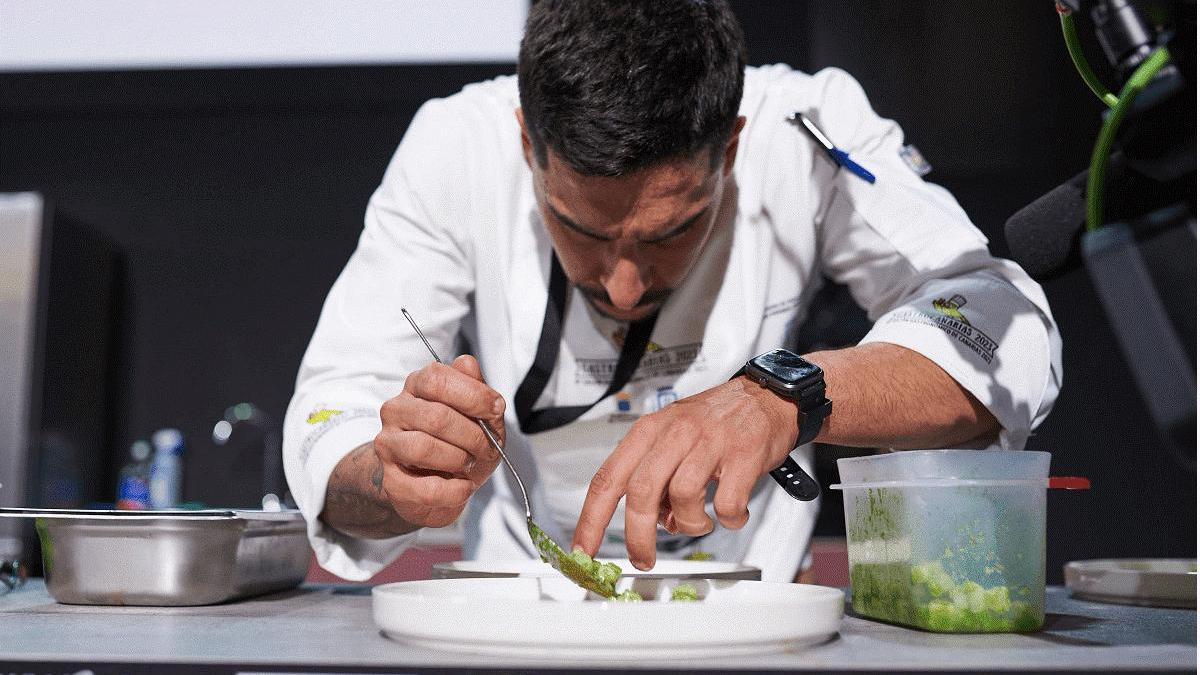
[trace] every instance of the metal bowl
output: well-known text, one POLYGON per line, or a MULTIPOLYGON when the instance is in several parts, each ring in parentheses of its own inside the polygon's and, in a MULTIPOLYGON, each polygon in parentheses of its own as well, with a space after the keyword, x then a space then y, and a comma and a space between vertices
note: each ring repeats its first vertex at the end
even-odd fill
POLYGON ((306 577, 310 556, 305 523, 298 511, 108 511, 0 509, 0 517, 33 518, 39 535, 48 592, 57 601, 64 604, 178 606, 205 605, 295 587, 306 577))

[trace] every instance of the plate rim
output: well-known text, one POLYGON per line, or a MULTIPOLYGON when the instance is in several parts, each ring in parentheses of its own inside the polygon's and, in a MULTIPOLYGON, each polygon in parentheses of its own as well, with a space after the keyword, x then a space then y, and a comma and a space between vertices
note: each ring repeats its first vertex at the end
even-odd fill
MULTIPOLYGON (((372 596, 394 593, 398 587, 409 588, 428 585, 445 585, 459 583, 479 584, 483 583, 494 584, 498 582, 510 584, 515 580, 518 584, 536 581, 539 577, 508 576, 499 578, 483 577, 475 577, 448 579, 426 579, 391 582, 373 586, 371 590, 372 596)), ((788 582, 776 582, 740 579, 714 579, 713 581, 732 584, 752 584, 756 586, 769 586, 804 589, 808 592, 825 594, 831 601, 835 595, 845 598, 845 592, 841 589, 825 585, 788 582)), ((615 606, 636 607, 643 606, 637 603, 610 601, 590 601, 589 604, 610 604, 615 606)), ((546 602, 561 603, 564 601, 549 599, 528 600, 520 598, 513 598, 506 601, 523 603, 546 602)), ((783 601, 768 600, 764 602, 754 601, 739 601, 739 604, 764 604, 773 605, 783 601)), ((814 600, 824 599, 817 595, 814 600)))
MULTIPOLYGON (((633 570, 621 572, 623 577, 654 579, 688 578, 697 579, 731 577, 738 574, 737 579, 761 581, 761 568, 740 562, 718 561, 686 561, 673 559, 669 562, 679 562, 700 565, 729 565, 733 568, 720 571, 698 569, 693 572, 661 572, 633 570), (743 575, 759 575, 757 579, 747 579, 743 575)), ((536 558, 515 558, 495 561, 473 560, 440 561, 432 564, 431 569, 434 573, 457 573, 475 575, 479 578, 505 578, 528 577, 531 571, 515 569, 475 570, 456 569, 452 566, 461 563, 470 563, 489 564, 493 561, 499 565, 532 564, 541 562, 536 558)), ((559 573, 547 565, 545 572, 547 576, 554 576, 559 573)), ((603 557, 596 559, 601 562, 616 562, 621 559, 603 557)), ((471 577, 448 577, 452 578, 473 578, 471 577)))
POLYGON ((754 637, 740 637, 722 641, 706 631, 681 637, 666 634, 633 638, 623 633, 611 643, 590 649, 594 642, 586 633, 572 631, 549 640, 506 637, 489 641, 476 638, 464 647, 456 637, 414 627, 409 620, 399 617, 434 606, 455 605, 459 613, 502 602, 521 613, 541 612, 543 603, 557 607, 545 616, 552 620, 568 620, 580 604, 587 609, 574 615, 582 622, 600 620, 602 624, 632 622, 636 624, 661 621, 665 604, 688 625, 711 624, 713 615, 726 613, 710 604, 657 602, 628 603, 580 597, 576 600, 539 597, 470 596, 470 587, 506 585, 525 593, 538 579, 531 577, 511 577, 499 580, 488 578, 414 580, 382 584, 372 589, 372 620, 381 635, 398 643, 458 651, 507 655, 543 655, 570 660, 628 661, 640 659, 682 658, 706 651, 700 658, 734 653, 772 652, 824 643, 840 634, 845 618, 845 591, 829 586, 746 580, 725 580, 729 584, 748 584, 761 593, 758 598, 723 601, 719 605, 736 607, 736 615, 745 618, 763 613, 787 613, 793 617, 754 637), (457 585, 462 593, 439 596, 421 596, 422 589, 443 587, 457 585), (772 593, 784 585, 794 590, 790 594, 772 593))
POLYGON ((1151 570, 1126 568, 1117 565, 1124 563, 1167 562, 1196 565, 1197 560, 1188 558, 1100 558, 1090 560, 1070 561, 1064 564, 1064 584, 1076 598, 1087 601, 1118 604, 1180 608, 1195 608, 1197 600, 1196 593, 1198 575, 1196 571, 1151 570), (1139 582, 1137 586, 1125 589, 1119 584, 1106 583, 1095 578, 1087 579, 1088 575, 1102 575, 1129 583, 1139 582), (1142 589, 1140 583, 1144 581, 1155 582, 1162 585, 1155 589, 1142 589))
POLYGON ((1185 572, 1157 569, 1139 569, 1118 566, 1122 564, 1137 563, 1177 563, 1197 565, 1197 559, 1185 558, 1098 558, 1094 559, 1069 561, 1064 566, 1064 570, 1080 572, 1102 572, 1122 575, 1145 576, 1162 576, 1184 578, 1194 578, 1199 575, 1196 570, 1185 572))

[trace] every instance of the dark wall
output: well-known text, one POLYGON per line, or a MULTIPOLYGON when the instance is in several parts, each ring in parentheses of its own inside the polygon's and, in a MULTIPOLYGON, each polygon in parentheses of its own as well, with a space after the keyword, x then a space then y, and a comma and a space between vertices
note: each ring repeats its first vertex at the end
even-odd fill
MULTIPOLYGON (((1025 204, 1087 166, 1103 108, 1076 73, 1066 51, 1052 3, 939 2, 837 3, 806 3, 807 14, 791 19, 807 26, 805 41, 794 41, 808 69, 834 65, 850 71, 863 84, 877 111, 902 123, 909 141, 917 144, 936 169, 928 178, 949 188, 990 240, 993 251, 1006 256, 1003 222, 1025 204)), ((1053 412, 1028 443, 1028 448, 1053 452, 1052 474, 1090 476, 1095 487, 1088 493, 1050 492, 1047 543, 1050 580, 1060 581, 1065 560, 1097 557, 1196 556, 1196 494, 1195 455, 1182 460, 1162 446, 1086 273, 1079 269, 1043 285, 1062 333, 1065 385, 1053 412)), ((1195 366, 1196 272, 1194 236, 1176 231, 1142 248, 1169 302, 1195 366)), ((1085 49, 1099 74, 1109 74, 1086 20, 1078 22, 1085 49)), ((1195 6, 1182 19, 1179 54, 1195 54, 1195 6)), ((827 494, 825 525, 840 526, 838 495, 827 494)), ((782 58, 787 38, 771 40, 771 59, 782 58)))
MULTIPOLYGON (((467 83, 512 71, 509 65, 41 74, 0 76, 0 190, 38 189, 52 200, 58 213, 89 225, 121 251, 127 263, 116 385, 120 401, 107 448, 78 448, 81 453, 100 451, 110 456, 102 485, 115 486, 116 473, 130 443, 162 426, 184 430, 188 444, 184 497, 219 505, 253 505, 260 494, 261 455, 253 429, 237 433, 226 447, 214 445, 210 431, 228 405, 249 400, 280 419, 289 400, 297 367, 328 289, 356 244, 366 203, 413 114, 424 99, 451 94, 467 83)), ((46 392, 51 405, 71 391, 46 392)), ((90 327, 78 326, 80 344, 86 345, 90 327)), ((91 288, 80 288, 79 299, 91 298, 91 288)), ((68 343, 59 359, 76 355, 68 343)), ((100 493, 90 499, 111 500, 113 495, 100 493)))
MULTIPOLYGON (((0 75, 0 190, 35 189, 48 195, 58 212, 90 225, 122 252, 126 264, 116 386, 118 402, 107 447, 87 450, 107 455, 108 486, 130 441, 163 426, 179 426, 189 442, 185 497, 215 504, 253 504, 258 490, 257 439, 248 433, 222 449, 208 435, 226 406, 246 399, 281 418, 304 349, 328 289, 354 247, 365 204, 420 101, 453 92, 469 82, 513 71, 512 64, 0 75)), ((752 63, 787 62, 806 71, 837 64, 861 80, 879 113, 898 119, 936 169, 929 178, 950 188, 1003 255, 1002 224, 1008 215, 1084 166, 1099 123, 1100 105, 1077 77, 1066 54, 1052 3, 949 2, 833 3, 739 1, 734 5, 744 21, 752 63)), ((1066 385, 1056 409, 1029 446, 1054 452, 1054 473, 1090 475, 1096 486, 1089 494, 1052 494, 1048 541, 1052 580, 1065 559, 1108 556, 1195 555, 1195 477, 1162 451, 1086 277, 1079 271, 1045 286, 1063 333, 1066 385)))

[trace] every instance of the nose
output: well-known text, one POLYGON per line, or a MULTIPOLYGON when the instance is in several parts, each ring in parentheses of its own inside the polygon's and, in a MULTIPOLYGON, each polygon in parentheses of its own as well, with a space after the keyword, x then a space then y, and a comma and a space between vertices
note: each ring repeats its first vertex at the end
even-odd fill
POLYGON ((612 271, 603 282, 605 288, 614 307, 623 310, 630 310, 634 308, 647 290, 647 285, 643 280, 638 265, 628 257, 620 257, 612 271))

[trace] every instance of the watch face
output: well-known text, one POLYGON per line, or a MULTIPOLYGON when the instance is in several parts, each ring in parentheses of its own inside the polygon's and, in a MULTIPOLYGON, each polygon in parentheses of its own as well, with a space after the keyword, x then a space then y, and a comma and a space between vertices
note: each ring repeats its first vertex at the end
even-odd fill
POLYGON ((760 369, 770 374, 784 385, 796 385, 820 373, 820 368, 788 350, 777 349, 754 358, 751 363, 760 369))

